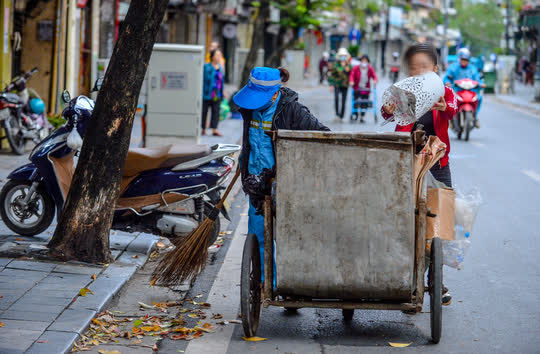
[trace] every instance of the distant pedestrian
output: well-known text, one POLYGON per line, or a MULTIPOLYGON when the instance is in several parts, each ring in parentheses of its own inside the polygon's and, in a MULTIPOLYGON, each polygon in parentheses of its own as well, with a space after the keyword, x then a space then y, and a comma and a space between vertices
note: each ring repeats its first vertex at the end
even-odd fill
POLYGON ((220 105, 221 101, 224 97, 223 91, 224 79, 224 75, 223 68, 221 64, 222 54, 220 50, 216 49, 210 52, 210 62, 204 65, 203 86, 203 94, 202 125, 202 135, 206 134, 207 115, 210 107, 211 115, 210 127, 213 129, 213 136, 223 136, 217 129, 219 121, 220 105))
MULTIPOLYGON (((206 55, 206 63, 210 63, 211 62, 210 53, 215 50, 221 50, 217 41, 212 41, 209 46, 206 55)), ((222 65, 223 70, 225 70, 225 60, 223 54, 224 53, 222 53, 220 61, 221 67, 222 65)))
POLYGON ((319 62, 319 68, 320 80, 320 84, 324 84, 323 83, 326 78, 328 69, 328 62, 329 56, 328 52, 324 52, 319 62))
MULTIPOLYGON (((374 68, 370 65, 370 61, 368 55, 363 55, 360 60, 360 65, 354 67, 350 74, 350 84, 353 88, 353 93, 355 102, 359 99, 365 102, 360 103, 360 108, 366 109, 368 105, 365 101, 369 99, 371 89, 372 85, 376 85, 377 79, 374 68)), ((360 121, 363 122, 363 118, 365 114, 365 110, 360 110, 360 121)))
POLYGON ((336 55, 336 60, 329 68, 329 72, 328 79, 334 92, 335 109, 336 117, 336 121, 342 121, 345 113, 345 107, 349 82, 349 76, 351 71, 350 56, 346 48, 340 48, 339 49, 336 55))

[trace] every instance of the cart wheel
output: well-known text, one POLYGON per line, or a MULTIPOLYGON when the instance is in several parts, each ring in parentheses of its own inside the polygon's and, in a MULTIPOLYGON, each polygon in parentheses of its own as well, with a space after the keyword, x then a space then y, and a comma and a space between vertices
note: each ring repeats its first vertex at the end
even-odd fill
POLYGON ((432 239, 429 271, 428 276, 428 280, 430 296, 430 309, 431 331, 432 341, 437 344, 440 341, 442 329, 442 290, 443 286, 442 273, 442 247, 441 240, 436 237, 432 239))
POLYGON ((241 304, 242 322, 246 338, 255 336, 258 327, 261 308, 261 265, 259 247, 257 239, 254 234, 248 234, 245 243, 243 251, 241 274, 241 304))
POLYGON ((343 317, 345 321, 351 321, 353 319, 354 313, 354 309, 343 309, 342 311, 343 317))

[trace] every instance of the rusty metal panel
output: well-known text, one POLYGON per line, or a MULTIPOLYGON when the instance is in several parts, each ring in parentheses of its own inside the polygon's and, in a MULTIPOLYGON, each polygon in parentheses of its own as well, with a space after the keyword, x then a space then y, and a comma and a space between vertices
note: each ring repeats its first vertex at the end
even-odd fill
POLYGON ((279 131, 277 141, 276 246, 276 286, 278 294, 327 299, 360 299, 410 301, 414 287, 413 278, 415 260, 412 143, 409 134, 399 133, 371 133, 355 134, 319 132, 279 131))

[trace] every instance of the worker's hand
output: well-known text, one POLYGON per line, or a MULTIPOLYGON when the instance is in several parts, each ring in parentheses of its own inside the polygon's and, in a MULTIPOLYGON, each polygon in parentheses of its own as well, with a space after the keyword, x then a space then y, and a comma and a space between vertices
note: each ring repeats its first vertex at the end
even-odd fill
POLYGON ((334 91, 334 86, 332 85, 329 86, 329 91, 332 92, 334 91))
POLYGON ((384 104, 382 108, 385 113, 389 115, 392 115, 394 113, 395 109, 396 108, 394 104, 390 103, 391 104, 384 104))
POLYGON ((434 106, 433 105, 432 110, 437 110, 443 112, 447 109, 447 105, 445 100, 443 96, 441 96, 438 102, 436 102, 434 106))
POLYGON ((451 82, 447 82, 446 81, 445 86, 450 87, 452 86, 452 83, 451 82))
POLYGON ((488 86, 484 83, 479 87, 484 88, 486 88, 488 86))

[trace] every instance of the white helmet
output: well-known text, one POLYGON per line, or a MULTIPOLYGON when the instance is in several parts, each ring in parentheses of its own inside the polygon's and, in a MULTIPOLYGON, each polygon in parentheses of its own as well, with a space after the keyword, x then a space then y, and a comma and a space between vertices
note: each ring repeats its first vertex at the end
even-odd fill
POLYGON ((397 52, 393 52, 393 57, 397 58, 399 55, 400 54, 396 51, 397 52))
POLYGON ((462 48, 458 51, 457 55, 459 59, 461 59, 470 60, 471 56, 471 55, 470 51, 466 48, 462 48))

